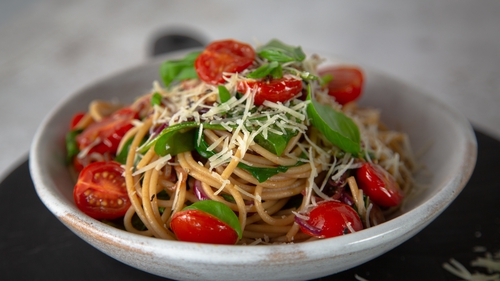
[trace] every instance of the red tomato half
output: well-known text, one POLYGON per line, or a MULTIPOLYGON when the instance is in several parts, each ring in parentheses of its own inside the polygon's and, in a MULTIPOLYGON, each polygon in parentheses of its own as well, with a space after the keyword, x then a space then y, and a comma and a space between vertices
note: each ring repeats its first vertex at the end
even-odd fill
POLYGON ((356 100, 361 95, 362 91, 363 82, 364 78, 361 69, 355 67, 345 66, 340 67, 331 67, 317 71, 319 75, 322 76, 329 74, 333 76, 333 79, 327 85, 329 95, 334 97, 338 103, 343 105, 352 101, 356 100))
POLYGON ((257 81, 240 82, 237 87, 238 92, 246 93, 249 88, 255 88, 256 92, 254 102, 255 105, 261 105, 267 100, 273 102, 284 102, 291 99, 301 93, 302 89, 302 81, 297 79, 289 78, 280 78, 276 79, 257 81))
POLYGON ((100 141, 92 150, 95 152, 102 154, 108 152, 112 154, 116 153, 116 151, 121 140, 125 133, 133 127, 131 121, 138 116, 137 112, 129 108, 124 108, 114 113, 110 116, 105 118, 98 122, 93 123, 86 128, 76 139, 80 150, 94 143, 98 137, 100 141))
POLYGON ((233 245, 237 242, 238 238, 236 231, 227 224, 223 222, 214 216, 200 210, 186 210, 173 214, 170 225, 177 238, 181 241, 204 243, 233 245))
POLYGON ((80 174, 76 185, 75 185, 73 194, 75 203, 80 210, 89 216, 96 219, 114 219, 123 217, 131 204, 126 189, 125 179, 122 175, 124 170, 119 163, 113 162, 94 162, 83 169, 80 174))
POLYGON ((315 228, 320 229, 319 233, 312 233, 306 228, 301 225, 301 229, 304 233, 321 238, 327 238, 344 235, 350 233, 350 228, 358 231, 363 229, 363 225, 356 211, 351 207, 343 203, 336 201, 325 201, 320 203, 313 209, 309 212, 309 219, 306 223, 315 228), (349 223, 351 227, 347 227, 349 223))
POLYGON ((70 123, 70 130, 74 130, 76 126, 79 122, 85 115, 85 113, 83 112, 77 112, 73 117, 70 123))
POLYGON ((403 193, 399 186, 391 174, 378 165, 369 163, 367 162, 356 171, 357 184, 374 203, 382 207, 390 207, 399 205, 404 197, 403 193))
POLYGON ((233 40, 223 40, 221 41, 215 41, 209 44, 201 54, 197 58, 195 61, 195 69, 200 79, 207 83, 216 85, 224 82, 223 76, 223 72, 229 72, 234 73, 243 71, 252 64, 255 57, 255 51, 250 45, 233 40))

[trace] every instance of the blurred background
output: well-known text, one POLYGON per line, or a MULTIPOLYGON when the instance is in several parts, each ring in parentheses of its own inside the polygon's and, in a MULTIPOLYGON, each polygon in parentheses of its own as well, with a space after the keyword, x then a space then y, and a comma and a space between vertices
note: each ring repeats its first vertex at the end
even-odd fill
POLYGON ((148 60, 151 55, 154 40, 163 34, 182 33, 194 36, 204 43, 217 39, 232 38, 250 43, 265 42, 272 38, 278 38, 287 43, 327 54, 338 55, 352 61, 363 63, 419 87, 463 112, 476 128, 500 140, 500 0, 435 0, 401 1, 394 0, 306 1, 279 0, 275 1, 207 1, 123 0, 119 1, 99 0, 74 1, 60 0, 0 0, 0 175, 4 176, 27 158, 32 138, 42 119, 62 100, 96 80, 148 60))

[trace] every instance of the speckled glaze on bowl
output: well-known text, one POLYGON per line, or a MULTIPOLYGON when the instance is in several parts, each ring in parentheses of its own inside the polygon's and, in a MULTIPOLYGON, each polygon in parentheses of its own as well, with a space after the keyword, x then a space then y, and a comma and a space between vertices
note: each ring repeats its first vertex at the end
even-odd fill
MULTIPOLYGON (((86 216, 75 207, 72 195, 74 183, 65 164, 64 137, 67 131, 69 120, 75 112, 85 110, 90 101, 97 99, 109 100, 114 99, 127 103, 150 90, 153 80, 158 79, 157 70, 162 58, 104 79, 77 93, 58 105, 42 123, 36 133, 30 152, 30 171, 39 197, 51 212, 78 236, 104 253, 124 263, 150 273, 178 280, 299 280, 316 278, 345 270, 363 263, 392 249, 413 236, 433 220, 456 198, 467 182, 475 166, 477 146, 473 131, 469 123, 461 114, 416 88, 369 68, 365 68, 366 87, 360 104, 381 108, 382 119, 389 127, 407 132, 415 151, 428 148, 420 160, 432 174, 417 175, 417 181, 427 183, 429 187, 410 200, 392 220, 378 226, 340 237, 299 244, 264 246, 225 246, 169 241, 141 236, 116 229, 86 216)), ((186 52, 170 54, 169 58, 178 58, 186 52)))

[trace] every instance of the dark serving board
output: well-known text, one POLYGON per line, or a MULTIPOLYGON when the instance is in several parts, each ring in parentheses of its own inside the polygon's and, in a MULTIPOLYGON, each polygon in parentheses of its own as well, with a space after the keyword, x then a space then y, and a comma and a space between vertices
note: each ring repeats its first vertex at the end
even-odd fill
MULTIPOLYGON (((474 251, 477 246, 481 246, 492 252, 500 251, 500 212, 498 206, 500 199, 500 182, 497 177, 500 170, 500 142, 476 130, 479 149, 476 169, 464 190, 452 204, 431 224, 411 239, 389 252, 364 264, 344 272, 317 280, 355 280, 355 274, 369 280, 456 280, 459 279, 442 268, 442 264, 453 257, 469 268, 471 272, 476 271, 468 263, 482 254, 474 251)), ((79 238, 63 225, 49 212, 36 195, 29 172, 27 159, 9 174, 0 184, 0 264, 0 280, 164 280, 158 277, 135 269, 113 259, 97 250, 79 238)))

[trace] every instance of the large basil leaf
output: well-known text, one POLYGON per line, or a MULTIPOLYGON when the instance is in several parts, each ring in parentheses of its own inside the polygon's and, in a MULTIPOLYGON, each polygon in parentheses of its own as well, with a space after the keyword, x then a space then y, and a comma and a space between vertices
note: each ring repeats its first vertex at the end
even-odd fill
POLYGON ((307 108, 308 116, 313 126, 317 128, 330 142, 346 152, 350 153, 354 156, 357 157, 361 150, 360 143, 360 134, 357 126, 354 121, 341 112, 335 110, 331 107, 317 102, 311 96, 311 90, 309 85, 307 98, 310 102, 307 108))
POLYGON ((287 146, 289 142, 297 133, 290 130, 285 130, 285 133, 281 135, 273 133, 268 131, 267 138, 264 137, 262 133, 255 136, 254 141, 261 146, 267 150, 277 155, 277 156, 281 156, 281 155, 287 146))
POLYGON ((201 52, 193 52, 187 55, 181 60, 174 60, 166 61, 161 64, 159 71, 161 77, 166 87, 167 87, 173 82, 178 81, 182 81, 187 79, 191 79, 198 78, 194 65, 195 60, 201 52))
POLYGON ((185 123, 181 123, 173 126, 168 127, 164 130, 166 131, 156 142, 154 149, 156 153, 160 156, 164 156, 168 154, 172 155, 176 155, 183 152, 195 150, 196 135, 196 131, 193 129, 198 126, 188 126, 190 125, 185 123))
POLYGON ((288 45, 276 39, 273 39, 265 45, 257 49, 257 52, 259 56, 268 60, 272 62, 273 61, 284 63, 284 62, 299 61, 303 61, 306 57, 305 53, 302 50, 300 46, 296 47, 288 45))

